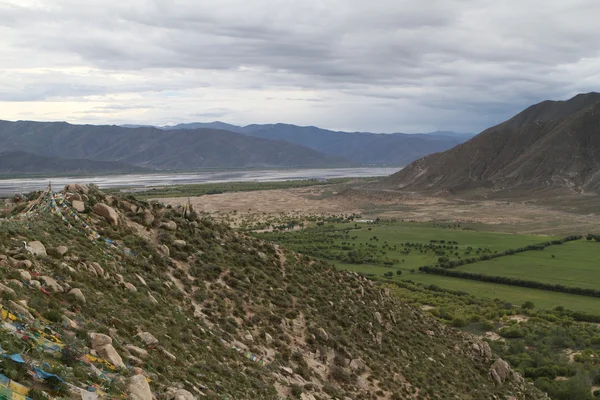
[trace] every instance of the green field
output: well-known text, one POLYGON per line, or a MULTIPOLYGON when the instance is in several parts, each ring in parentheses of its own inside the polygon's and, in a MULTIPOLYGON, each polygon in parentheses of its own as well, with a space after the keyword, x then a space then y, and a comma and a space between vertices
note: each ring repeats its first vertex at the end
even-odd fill
MULTIPOLYGON (((468 225, 398 222, 362 223, 349 223, 333 224, 291 232, 267 233, 260 235, 300 252, 331 261, 338 268, 367 274, 381 279, 386 274, 392 273, 390 280, 409 280, 419 283, 465 292, 482 297, 497 298, 518 305, 531 300, 537 307, 549 309, 559 306, 596 314, 600 312, 600 299, 578 295, 419 273, 417 268, 424 265, 435 265, 441 257, 452 260, 494 253, 560 238, 556 236, 525 235, 488 232, 477 230, 468 225), (350 262, 347 255, 350 251, 358 253, 358 257, 350 262), (443 249, 418 247, 427 245, 447 246, 443 249), (439 251, 445 252, 445 256, 439 256, 439 251)), ((597 289, 600 285, 600 243, 582 240, 551 246, 542 251, 531 251, 475 263, 455 268, 458 270, 551 283, 559 283, 568 286, 597 289)))
POLYGON ((555 284, 561 284, 565 286, 596 289, 600 287, 600 243, 583 239, 558 246, 552 246, 541 251, 530 251, 487 261, 482 261, 456 268, 457 270, 496 276, 502 276, 555 284))

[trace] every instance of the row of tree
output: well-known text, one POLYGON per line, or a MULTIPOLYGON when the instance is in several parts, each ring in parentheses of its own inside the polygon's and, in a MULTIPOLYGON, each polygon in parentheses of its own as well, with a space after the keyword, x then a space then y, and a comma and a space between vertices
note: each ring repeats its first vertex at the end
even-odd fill
POLYGON ((428 266, 419 267, 419 271, 426 273, 460 278, 495 283, 516 286, 574 294, 593 297, 600 297, 600 290, 564 286, 560 284, 554 284, 499 276, 494 276, 447 269, 428 266))
POLYGON ((484 261, 528 251, 539 250, 543 250, 548 247, 554 245, 560 245, 570 241, 578 240, 582 238, 582 236, 572 235, 574 236, 568 236, 564 238, 526 246, 514 249, 508 249, 502 252, 491 254, 484 254, 478 257, 474 257, 457 260, 448 261, 440 263, 439 267, 447 269, 453 268, 474 263, 481 261, 484 261))

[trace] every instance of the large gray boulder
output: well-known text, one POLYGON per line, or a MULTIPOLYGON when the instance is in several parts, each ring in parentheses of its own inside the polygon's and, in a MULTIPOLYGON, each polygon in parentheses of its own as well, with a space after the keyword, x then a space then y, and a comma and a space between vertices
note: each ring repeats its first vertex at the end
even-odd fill
POLYGON ((84 212, 85 210, 85 204, 83 201, 79 200, 72 200, 72 202, 71 203, 73 208, 78 212, 84 212))
POLYGON ((148 332, 141 332, 136 335, 137 336, 138 336, 145 345, 149 346, 157 344, 159 342, 158 339, 148 332))
POLYGON ((118 215, 116 211, 111 207, 105 204, 101 203, 94 204, 93 211, 94 213, 105 218, 112 226, 118 226, 118 215))
POLYGON ((490 375, 495 382, 499 385, 503 384, 509 377, 512 371, 508 363, 499 357, 490 368, 490 375))
POLYGON ((129 380, 128 388, 127 389, 132 399, 133 400, 152 400, 153 398, 151 390, 149 385, 146 379, 143 375, 140 374, 132 376, 129 380))
POLYGON ((47 255, 45 247, 41 242, 37 241, 32 241, 27 244, 26 249, 29 252, 34 255, 39 256, 43 256, 47 255))
POLYGON ((47 288, 50 288, 53 292, 58 293, 62 293, 65 291, 64 290, 58 283, 54 278, 47 276, 42 276, 41 275, 40 280, 44 282, 47 288))
POLYGON ((80 302, 82 303, 86 303, 86 299, 81 290, 77 288, 74 288, 68 293, 80 302))
POLYGON ((91 345, 92 349, 97 351, 99 349, 109 344, 112 344, 112 338, 109 336, 104 334, 92 332, 89 334, 91 341, 91 345))
POLYGON ((108 344, 102 347, 101 347, 96 350, 98 355, 103 358, 107 360, 117 368, 126 368, 125 364, 123 363, 122 359, 115 349, 112 344, 108 344))

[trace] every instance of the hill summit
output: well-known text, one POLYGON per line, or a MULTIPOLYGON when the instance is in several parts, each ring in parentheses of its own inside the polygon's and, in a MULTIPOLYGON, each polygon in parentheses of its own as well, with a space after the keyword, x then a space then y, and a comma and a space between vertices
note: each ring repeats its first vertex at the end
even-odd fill
POLYGON ((71 185, 56 194, 50 189, 19 200, 0 222, 0 298, 4 330, 0 331, 3 355, 0 391, 8 397, 19 395, 38 400, 51 396, 75 396, 88 400, 105 397, 145 400, 240 399, 298 399, 309 400, 344 399, 546 399, 545 395, 526 382, 503 361, 494 356, 487 343, 445 325, 390 295, 389 290, 355 273, 339 271, 325 263, 238 232, 195 211, 189 206, 172 208, 127 197, 105 195, 93 186, 71 185))
POLYGON ((592 93, 578 95, 566 101, 545 101, 528 108, 507 121, 484 131, 470 140, 447 151, 430 155, 415 161, 383 182, 386 188, 402 189, 428 189, 457 191, 484 188, 496 191, 565 188, 578 192, 599 192, 600 185, 600 93, 592 93))

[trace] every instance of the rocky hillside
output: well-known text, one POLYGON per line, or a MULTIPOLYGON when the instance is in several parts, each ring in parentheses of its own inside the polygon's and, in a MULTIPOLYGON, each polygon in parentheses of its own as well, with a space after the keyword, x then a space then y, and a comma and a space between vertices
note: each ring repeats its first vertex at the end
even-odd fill
POLYGON ((356 274, 338 271, 327 264, 239 233, 187 207, 176 209, 139 201, 134 198, 106 196, 95 188, 74 184, 60 193, 38 193, 17 204, 0 223, 0 298, 4 330, 0 330, 0 342, 6 358, 1 362, 0 390, 21 391, 34 400, 45 398, 44 392, 64 398, 70 392, 85 399, 128 396, 135 399, 311 399, 546 399, 544 395, 528 384, 503 361, 494 356, 486 343, 453 329, 390 296, 389 291, 356 274))
POLYGON ((0 121, 0 141, 3 151, 23 151, 50 157, 87 159, 97 161, 117 161, 147 168, 177 170, 188 170, 204 168, 254 168, 277 167, 347 167, 359 164, 343 158, 322 153, 309 148, 286 142, 253 137, 217 129, 171 130, 167 131, 151 127, 143 127, 132 129, 116 126, 74 125, 62 122, 0 121))
POLYGON ((83 159, 69 159, 53 157, 49 157, 18 151, 0 153, 0 174, 22 174, 45 173, 111 173, 134 172, 149 172, 148 169, 119 162, 103 161, 94 161, 83 159))
POLYGON ((488 129, 469 141, 443 153, 433 154, 416 161, 384 181, 383 186, 387 188, 428 189, 457 191, 469 189, 485 188, 497 191, 510 190, 529 190, 555 188, 567 188, 577 192, 600 192, 600 93, 579 94, 568 101, 546 101, 530 107, 504 123, 488 129))

